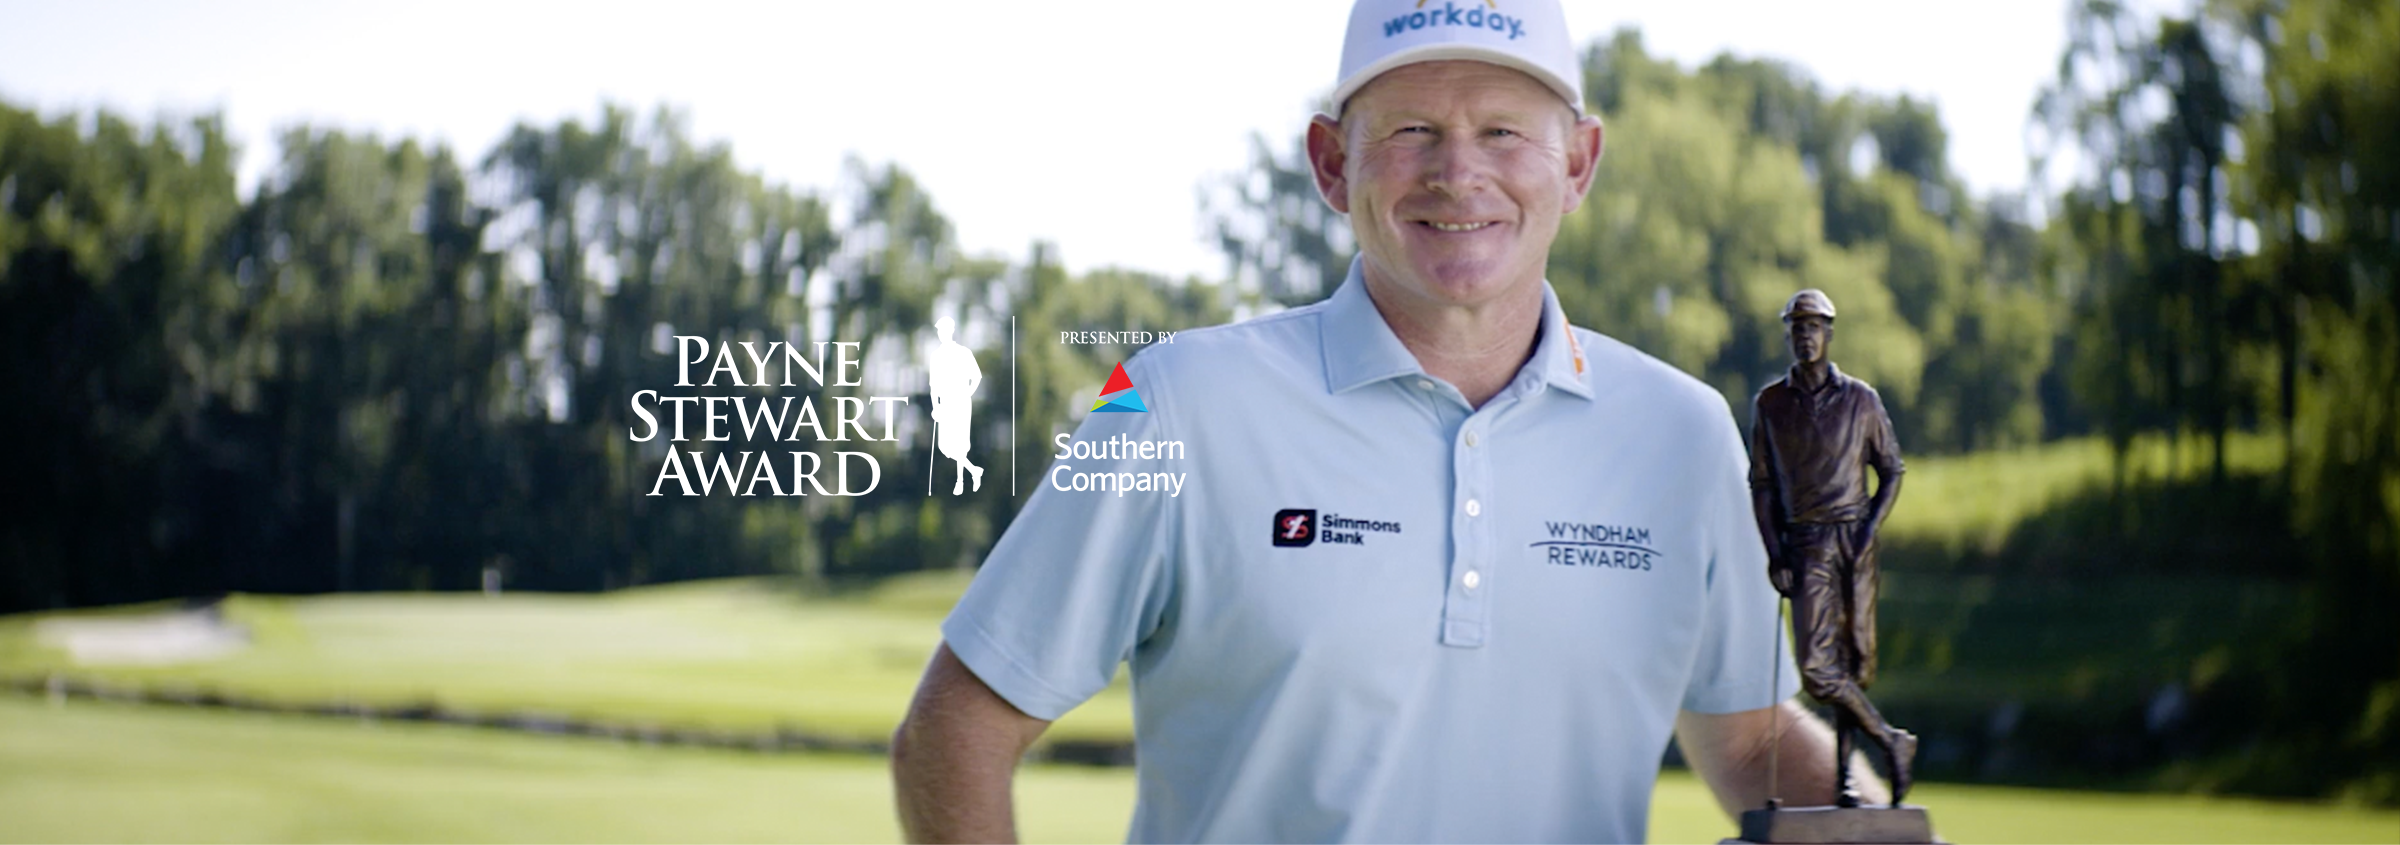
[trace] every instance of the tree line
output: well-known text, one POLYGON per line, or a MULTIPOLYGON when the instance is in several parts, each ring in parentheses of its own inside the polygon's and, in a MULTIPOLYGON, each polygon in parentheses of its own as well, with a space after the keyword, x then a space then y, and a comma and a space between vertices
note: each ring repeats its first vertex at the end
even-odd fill
MULTIPOLYGON (((1063 330, 1175 329, 1227 319, 1231 301, 1209 284, 1108 269, 1070 279, 1045 245, 1018 261, 962 255, 947 221, 904 169, 853 164, 843 189, 825 193, 772 184, 736 165, 730 148, 693 142, 678 115, 605 108, 594 120, 519 127, 476 161, 445 148, 311 127, 284 133, 274 170, 248 199, 235 192, 233 146, 216 117, 141 127, 106 113, 50 117, 0 105, 0 315, 11 350, 0 389, 20 412, 0 423, 16 448, 0 460, 22 494, 1 525, 0 610, 85 605, 226 592, 476 588, 488 567, 517 587, 578 591, 715 575, 791 572, 820 578, 972 563, 1014 509, 1006 494, 933 501, 913 489, 928 456, 904 443, 872 445, 887 477, 869 496, 786 502, 647 496, 668 443, 633 441, 629 397, 676 381, 672 337, 683 333, 722 341, 857 342, 875 391, 925 398, 911 367, 937 313, 957 319, 988 375, 1006 372, 1006 331, 1037 340, 1063 330)), ((1019 343, 1019 446, 1031 456, 1130 349, 1019 343)), ((975 432, 982 455, 1007 454, 1004 379, 991 379, 975 432)))

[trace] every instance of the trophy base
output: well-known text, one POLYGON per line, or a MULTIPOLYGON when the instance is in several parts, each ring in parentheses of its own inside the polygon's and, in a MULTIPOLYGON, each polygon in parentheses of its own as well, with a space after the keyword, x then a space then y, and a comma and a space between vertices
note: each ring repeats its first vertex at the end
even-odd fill
POLYGON ((1753 843, 1804 843, 1808 845, 1831 845, 1835 843, 1935 843, 1927 811, 1922 806, 1904 805, 1896 807, 1808 807, 1745 811, 1740 818, 1740 838, 1734 841, 1753 843))

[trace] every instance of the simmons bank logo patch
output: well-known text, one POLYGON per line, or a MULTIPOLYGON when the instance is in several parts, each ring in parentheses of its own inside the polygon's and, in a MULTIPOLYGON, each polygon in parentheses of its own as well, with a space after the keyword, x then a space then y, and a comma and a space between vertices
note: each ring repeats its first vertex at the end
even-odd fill
POLYGON ((1401 534, 1401 523, 1394 521, 1355 518, 1329 512, 1320 517, 1316 509, 1283 509, 1275 513, 1271 544, 1278 547, 1303 547, 1316 544, 1364 546, 1369 534, 1401 534))

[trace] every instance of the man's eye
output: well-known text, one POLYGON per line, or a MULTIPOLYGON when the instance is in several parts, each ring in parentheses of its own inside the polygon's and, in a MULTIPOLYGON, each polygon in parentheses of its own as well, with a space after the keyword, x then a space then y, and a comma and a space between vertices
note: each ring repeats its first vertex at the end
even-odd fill
POLYGON ((1515 137, 1519 134, 1512 129, 1498 128, 1487 130, 1487 135, 1494 137, 1515 137))

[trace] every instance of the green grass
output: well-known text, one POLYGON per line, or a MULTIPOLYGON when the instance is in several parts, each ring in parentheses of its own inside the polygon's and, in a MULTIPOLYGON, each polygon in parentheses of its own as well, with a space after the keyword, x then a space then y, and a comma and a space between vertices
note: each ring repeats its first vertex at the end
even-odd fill
MULTIPOLYGON (((555 842, 885 842, 897 839, 884 760, 861 755, 781 755, 632 745, 423 724, 378 723, 74 701, 56 707, 22 696, 0 695, 0 841, 17 842, 555 842)), ((1946 838, 1959 842, 2390 842, 2400 839, 2400 814, 2304 804, 1929 785, 1916 792, 1946 838)), ((1022 835, 1030 842, 1121 841, 1134 799, 1131 771, 1033 765, 1020 773, 1016 790, 1022 835)), ((1686 774, 1664 775, 1653 802, 1652 841, 1713 842, 1733 831, 1701 785, 1686 774)))
POLYGON ((2291 584, 2215 576, 2133 575, 2102 578, 2017 578, 1975 574, 1899 572, 1885 575, 1880 611, 1880 652, 1884 673, 1874 691, 1876 701, 1987 709, 2012 700, 2090 707, 2139 704, 2169 682, 2200 690, 2226 679, 2238 653, 2278 640, 2305 606, 2299 589, 2291 584))
MULTIPOLYGON (((774 755, 619 745, 593 740, 539 737, 473 728, 204 711, 77 701, 55 710, 25 696, 0 699, 0 841, 365 842, 871 842, 898 839, 885 761, 852 755, 774 755)), ((1036 841, 1110 841, 1122 838, 1132 797, 1132 781, 1120 771, 1035 765, 1019 778, 1023 833, 1036 841)))
MULTIPOLYGON (((1886 522, 1886 536, 1893 540, 1930 545, 1954 554, 1970 551, 1996 552, 2019 523, 2085 490, 2111 483, 2115 464, 2105 439, 2086 437, 2012 449, 1909 459, 1901 498, 1886 522)), ((2209 471, 2212 449, 2206 437, 2185 436, 2172 445, 2163 437, 2152 435, 2137 439, 2125 458, 2127 482, 2199 477, 2209 471)), ((2228 472, 2254 474, 2272 471, 2283 466, 2282 440, 2273 434, 2235 432, 2227 437, 2228 472)))
POLYGON ((2277 434, 2236 432, 2227 439, 2227 465, 2235 483, 2220 491, 2193 484, 2211 471, 2210 442, 2201 436, 2138 438, 2125 456, 2122 493, 2110 494, 2116 463, 2104 439, 2081 438, 2016 449, 1910 459, 1905 489, 1885 529, 1887 570, 1880 605, 1883 677, 1874 694, 1878 702, 1919 713, 1935 707, 1952 716, 1981 715, 2010 702, 2104 714, 2138 707, 2171 683, 2198 692, 2224 680, 2242 656, 2280 648, 2307 612, 2303 584, 2278 576, 2275 472, 2283 465, 2283 442, 2277 434))
MULTIPOLYGON (((701 582, 590 595, 365 594, 299 598, 237 595, 226 612, 254 632, 254 646, 228 659, 168 667, 78 667, 31 637, 36 616, 0 617, 0 678, 52 673, 150 687, 186 687, 291 702, 349 701, 383 705, 434 703, 456 709, 534 712, 671 726, 762 730, 784 727, 860 739, 880 739, 895 725, 938 635, 938 623, 965 584, 965 572, 938 572, 896 578, 854 595, 808 597, 765 581, 701 582)), ((2186 589, 2175 580, 2071 587, 1912 572, 1895 574, 1887 610, 1891 695, 1977 698, 2067 694, 2113 680, 2152 689, 2251 626, 2233 621, 2272 617, 2289 599, 2271 590, 2186 589), (2206 631, 2175 628, 2201 618, 2218 622, 2206 631), (2166 676, 2127 672, 2125 667, 2158 667, 2166 676), (2228 596, 2260 607, 2219 608, 2228 596)), ((2086 438, 2018 451, 1917 459, 1890 528, 1894 540, 1980 548, 1996 545, 2016 523, 2110 475, 2106 445, 2086 438)), ((1051 738, 1124 738, 1132 732, 1128 699, 1121 683, 1059 722, 1051 738)), ((2205 442, 2185 437, 2182 456, 2170 461, 2164 440, 2141 440, 2127 462, 2135 477, 2205 471, 2205 442)), ((2278 440, 2245 434, 2231 443, 2234 466, 2255 472, 2279 457, 2278 440)))
MULTIPOLYGON (((80 678, 159 689, 182 688, 294 703, 340 701, 385 705, 428 703, 472 711, 522 711, 668 726, 764 730, 784 727, 862 739, 886 738, 901 716, 921 670, 939 640, 938 622, 964 585, 964 573, 935 573, 894 579, 861 594, 805 597, 767 581, 701 582, 590 595, 365 594, 312 597, 235 596, 226 606, 227 617, 250 627, 253 645, 230 658, 162 667, 75 666, 64 653, 36 642, 35 623, 58 614, 0 617, 0 677, 26 677, 58 672, 80 678)), ((1121 682, 1058 723, 1050 738, 1129 737, 1130 706, 1121 682)))
MULTIPOLYGON (((896 724, 938 635, 938 625, 968 580, 960 570, 886 580, 862 593, 803 595, 769 581, 707 581, 595 595, 391 593, 293 598, 236 594, 225 611, 253 631, 252 648, 222 660, 171 667, 79 667, 30 636, 38 615, 0 618, 0 677, 34 677, 52 672, 142 687, 187 687, 293 703, 352 701, 390 706, 430 703, 473 711, 530 711, 627 723, 762 730, 784 727, 855 739, 881 739, 896 724)), ((2137 579, 2111 585, 1909 573, 1890 580, 1885 613, 1889 696, 1920 701, 2004 701, 2038 694, 2078 701, 2110 683, 2137 695, 2183 676, 2194 661, 2242 638, 2290 605, 2290 591, 2168 579, 2137 579)), ((2031 449, 1913 461, 1903 502, 1890 518, 1893 538, 1956 547, 1995 545, 2018 522, 2111 475, 2105 443, 2078 439, 2031 449)), ((1120 683, 1055 726, 1050 739, 1119 739, 1134 729, 1125 689, 1120 683)), ((2206 472, 2206 443, 2186 436, 2183 455, 2171 462, 2163 439, 2145 439, 2128 459, 2131 476, 2206 472)), ((2281 455, 2274 438, 2246 434, 2232 441, 2233 466, 2259 472, 2281 455)))
MULTIPOLYGON (((229 658, 167 667, 79 667, 34 640, 33 627, 45 614, 0 617, 0 679, 64 673, 74 677, 155 688, 176 687, 294 703, 342 701, 391 706, 437 703, 452 709, 539 713, 666 726, 763 730, 789 728, 857 739, 881 739, 896 725, 927 657, 939 640, 938 623, 965 585, 968 574, 954 570, 892 578, 864 592, 807 596, 765 580, 698 582, 591 595, 362 594, 313 597, 235 596, 226 612, 253 632, 253 646, 229 658)), ((2105 444, 2086 438, 2012 452, 1918 459, 1890 525, 1894 539, 1983 548, 2033 513, 2109 476, 2105 444)), ((2026 603, 2009 599, 2023 584, 1979 587, 1962 581, 1962 588, 1913 593, 1898 589, 1886 620, 1907 626, 1893 637, 1895 675, 1920 665, 1937 674, 1975 666, 1947 652, 1971 647, 1968 621, 2026 603)), ((1120 739, 1131 735, 1130 701, 1121 682, 1058 722, 1050 739, 1120 739)), ((2204 471, 2205 443, 2185 437, 2182 456, 2170 461, 2164 440, 2141 440, 2128 462, 2135 476, 2204 471)), ((2279 458, 2278 440, 2244 434, 2232 441, 2233 464, 2252 471, 2279 458)), ((2069 636, 2066 651, 2096 643, 2139 644, 2148 639, 2069 636)), ((2074 684, 2046 661, 2033 675, 2074 684)), ((2049 641, 2068 636, 2054 627, 2026 627, 2049 641)), ((2120 611, 2094 617, 2135 625, 2120 611)), ((2010 654, 2029 653, 2011 636, 2010 654)), ((1997 676, 2004 685, 2027 673, 1997 676)))
MULTIPOLYGON (((701 582, 590 595, 369 594, 310 597, 235 596, 225 612, 252 632, 252 646, 227 658, 165 667, 77 666, 33 635, 41 619, 141 613, 156 606, 0 617, 0 679, 62 674, 78 679, 299 703, 341 702, 577 717, 621 724, 760 731, 781 728, 874 741, 890 734, 938 637, 938 623, 967 582, 964 572, 911 575, 836 595, 806 594, 766 579, 701 582)), ((2138 704, 2168 681, 2203 688, 2229 664, 2227 655, 2294 611, 2290 588, 2162 574, 2113 580, 2000 578, 1980 573, 1895 572, 1887 585, 1885 677, 1878 702, 1976 718, 2008 701, 2056 701, 2096 713, 2138 704)), ((1891 529, 1894 537, 1986 550, 2020 523, 2110 476, 2106 447, 2085 439, 2011 453, 1918 459, 1891 529)), ((741 761, 793 783, 851 783, 825 792, 881 809, 879 763, 851 758, 753 758, 647 748, 594 771, 635 759, 741 761)), ((1044 739, 1122 740, 1132 734, 1129 699, 1121 682, 1062 720, 1044 739)), ((559 820, 495 813, 456 836, 404 819, 394 839, 633 838, 548 832, 559 820)), ((1709 840, 1720 834, 1704 793, 1672 777, 1661 793, 1660 838, 1709 840)), ((391 724, 366 735, 431 736, 463 748, 489 742, 517 757, 592 753, 569 741, 391 724)), ((2102 824, 2072 793, 2027 793, 2057 807, 2026 818, 1990 817, 2005 832, 2064 818, 2058 831, 1983 838, 2073 840, 2075 827, 2102 824)), ((2128 463, 2133 478, 2204 473, 2204 444, 2187 438, 2183 455, 2170 462, 2163 441, 2143 441, 2128 463)), ((2232 442, 2235 469, 2254 474, 2271 468, 2280 451, 2272 437, 2243 436, 2232 442)), ((367 831, 321 829, 287 819, 294 827, 229 839, 379 838, 367 831)), ((788 838, 769 826, 683 836, 659 830, 650 839, 788 838)), ((1062 768, 1055 777, 1122 790, 1122 774, 1062 768)), ((127 766, 94 770, 99 782, 134 781, 151 767, 139 756, 127 766)), ((160 775, 155 790, 199 795, 217 787, 160 775)), ((2137 805, 2172 817, 2204 799, 2158 798, 2137 805)), ((1971 800, 1942 817, 1951 830, 1975 830, 1971 800)), ((2014 794, 1937 786, 1928 796, 2014 794)), ((394 790, 430 777, 395 769, 394 790)), ((828 838, 871 838, 845 821, 828 838)), ((298 724, 249 716, 269 734, 298 724)), ((2284 808, 2262 804, 2249 818, 2272 818, 2284 808)), ((11 837, 10 815, 0 806, 0 838, 11 837)), ((27 782, 0 780, 19 801, 27 782)), ((355 755, 337 748, 314 756, 346 760, 355 755)), ((1118 836, 1121 811, 1100 839, 1118 836)), ((320 789, 293 773, 295 789, 320 789)), ((138 813, 108 824, 143 824, 138 813)))

